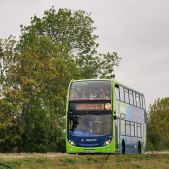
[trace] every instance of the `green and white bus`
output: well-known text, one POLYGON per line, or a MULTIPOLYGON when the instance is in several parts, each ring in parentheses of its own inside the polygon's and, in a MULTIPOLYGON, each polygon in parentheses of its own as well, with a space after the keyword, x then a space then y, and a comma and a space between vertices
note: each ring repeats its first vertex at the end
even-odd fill
POLYGON ((72 80, 69 85, 67 98, 66 115, 66 149, 67 153, 116 153, 120 154, 131 153, 139 154, 144 153, 145 149, 146 141, 146 112, 144 95, 141 93, 118 82, 114 79, 109 80, 105 79, 85 79, 83 80, 72 80))

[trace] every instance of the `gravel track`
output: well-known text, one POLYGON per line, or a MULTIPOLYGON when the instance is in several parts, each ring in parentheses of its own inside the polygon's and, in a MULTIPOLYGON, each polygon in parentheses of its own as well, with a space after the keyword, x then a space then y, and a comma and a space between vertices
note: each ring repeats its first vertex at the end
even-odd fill
POLYGON ((37 157, 51 158, 58 157, 71 156, 70 154, 64 153, 0 153, 0 159, 15 159, 30 158, 36 157, 39 158, 37 157))
MULTIPOLYGON (((73 156, 77 154, 72 155, 74 154, 60 153, 0 153, 0 159, 15 159, 30 158, 36 158, 41 157, 48 158, 63 157, 73 156)), ((158 154, 160 155, 165 154, 169 154, 169 151, 160 151, 162 152, 156 151, 150 151, 145 153, 146 154, 158 154)))

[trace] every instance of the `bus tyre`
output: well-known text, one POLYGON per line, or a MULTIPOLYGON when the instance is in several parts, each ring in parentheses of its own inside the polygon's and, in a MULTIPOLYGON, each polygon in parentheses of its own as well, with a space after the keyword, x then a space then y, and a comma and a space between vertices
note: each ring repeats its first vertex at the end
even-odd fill
POLYGON ((125 142, 126 141, 122 140, 122 154, 125 154, 126 153, 125 146, 125 142))
POLYGON ((139 140, 138 145, 138 154, 141 154, 141 142, 139 140))

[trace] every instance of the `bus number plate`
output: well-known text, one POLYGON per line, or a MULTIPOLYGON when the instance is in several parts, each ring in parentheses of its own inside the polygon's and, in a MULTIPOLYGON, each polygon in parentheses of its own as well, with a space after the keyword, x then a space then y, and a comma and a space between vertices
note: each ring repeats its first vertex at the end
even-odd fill
POLYGON ((85 150, 85 153, 95 153, 95 150, 85 150))

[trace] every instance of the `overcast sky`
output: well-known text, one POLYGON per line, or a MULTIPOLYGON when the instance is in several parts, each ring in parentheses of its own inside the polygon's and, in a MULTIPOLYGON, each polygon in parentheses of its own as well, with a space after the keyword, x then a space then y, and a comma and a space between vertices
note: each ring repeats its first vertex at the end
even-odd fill
POLYGON ((145 94, 147 106, 153 103, 153 101, 159 97, 169 97, 169 0, 0 0, 0 38, 6 38, 11 34, 17 36, 20 34, 20 24, 29 25, 31 16, 35 14, 38 16, 42 16, 44 11, 55 5, 55 9, 63 8, 67 8, 75 10, 82 9, 91 14, 97 28, 96 32, 99 36, 98 40, 100 44, 99 49, 100 52, 117 52, 122 58, 120 65, 115 72, 117 80, 131 87, 143 92, 145 94))

